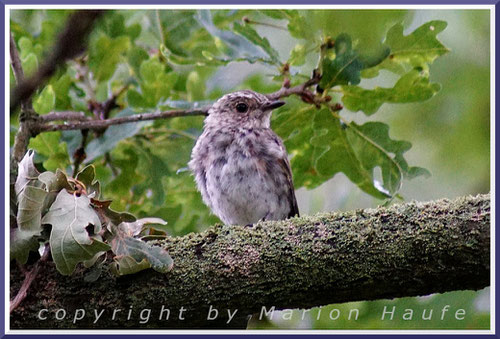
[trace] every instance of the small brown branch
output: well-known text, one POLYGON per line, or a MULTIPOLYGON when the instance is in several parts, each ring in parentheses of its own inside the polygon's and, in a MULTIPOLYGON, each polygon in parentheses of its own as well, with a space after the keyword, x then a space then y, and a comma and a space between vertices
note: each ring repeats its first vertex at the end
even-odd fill
POLYGON ((71 15, 68 20, 64 29, 60 35, 51 53, 38 69, 36 73, 29 78, 21 81, 13 91, 12 99, 10 105, 11 113, 25 100, 29 99, 38 88, 50 77, 54 74, 59 65, 81 53, 84 49, 84 42, 91 30, 96 19, 102 15, 103 11, 95 10, 80 10, 71 15))
MULTIPOLYGON (((164 119, 176 117, 197 116, 207 116, 209 107, 204 107, 185 110, 176 110, 154 113, 146 113, 123 117, 106 119, 92 119, 79 112, 53 112, 40 117, 40 122, 49 122, 59 120, 66 120, 65 124, 41 124, 38 128, 39 132, 59 131, 68 130, 101 130, 113 125, 152 120, 164 119)), ((293 87, 288 87, 285 83, 281 89, 273 93, 267 95, 268 99, 275 100, 293 95, 297 95, 305 102, 319 105, 322 101, 318 98, 307 88, 319 83, 320 78, 315 71, 312 78, 301 84, 293 87)), ((97 103, 93 103, 93 105, 99 105, 99 117, 102 117, 106 107, 109 114, 110 106, 116 104, 116 98, 127 89, 125 85, 120 91, 115 94, 103 104, 97 103)), ((328 101, 328 98, 324 98, 323 101, 328 101)))
POLYGON ((287 29, 288 28, 277 25, 276 25, 269 23, 255 21, 245 16, 242 19, 243 22, 248 24, 259 25, 270 27, 282 30, 287 31, 287 29))
POLYGON ((296 95, 302 98, 302 100, 308 103, 314 103, 314 94, 308 90, 309 87, 319 83, 320 79, 321 79, 319 75, 314 71, 313 77, 305 82, 299 85, 292 87, 283 86, 277 91, 273 93, 268 94, 267 97, 272 100, 275 100, 293 95, 296 95))
POLYGON ((40 116, 39 119, 40 122, 63 121, 85 121, 89 119, 85 114, 84 112, 62 111, 58 112, 53 112, 40 116))
POLYGON ((103 102, 97 102, 92 100, 88 102, 89 109, 94 115, 96 120, 104 120, 108 119, 112 110, 118 106, 116 102, 117 98, 127 90, 130 84, 126 84, 117 92, 113 94, 110 98, 103 102))
MULTIPOLYGON (((21 101, 21 109, 19 117, 19 129, 15 136, 14 143, 12 150, 10 165, 10 184, 11 196, 15 197, 14 190, 14 185, 17 175, 18 165, 25 153, 26 153, 30 138, 36 135, 33 122, 38 116, 33 110, 30 98, 27 98, 21 101)), ((19 54, 12 32, 10 38, 10 49, 11 63, 15 79, 17 84, 24 81, 24 74, 19 54)))
POLYGON ((208 115, 208 107, 203 108, 186 110, 177 110, 155 113, 138 114, 130 116, 114 118, 103 120, 94 120, 80 121, 72 123, 61 124, 53 125, 49 124, 41 125, 39 128, 40 132, 71 130, 91 129, 92 130, 105 128, 114 125, 144 121, 177 117, 194 116, 204 116, 208 115))
POLYGON ((21 83, 24 79, 24 74, 18 50, 12 33, 10 35, 10 50, 11 64, 16 82, 17 83, 21 83))
POLYGON ((16 309, 25 298, 26 298, 28 290, 38 274, 40 269, 40 264, 48 260, 50 250, 47 244, 44 249, 44 253, 40 259, 35 263, 30 271, 25 271, 25 278, 16 296, 11 300, 10 307, 10 312, 16 309))

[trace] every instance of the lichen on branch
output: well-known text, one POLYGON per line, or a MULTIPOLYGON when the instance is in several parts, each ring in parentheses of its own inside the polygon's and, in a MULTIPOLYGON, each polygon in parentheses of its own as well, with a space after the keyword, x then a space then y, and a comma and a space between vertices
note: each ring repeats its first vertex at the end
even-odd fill
MULTIPOLYGON (((456 290, 478 290, 490 285, 490 196, 488 194, 427 202, 413 202, 384 207, 346 212, 328 213, 285 220, 259 223, 252 227, 216 225, 201 233, 191 233, 182 237, 172 237, 154 243, 167 249, 174 261, 174 267, 170 272, 163 274, 149 270, 130 276, 115 278, 105 272, 96 282, 87 282, 82 278, 89 273, 82 268, 73 276, 62 277, 51 262, 43 263, 44 274, 34 283, 36 292, 26 298, 25 303, 11 314, 11 328, 117 328, 132 327, 167 328, 242 327, 246 322, 246 316, 261 310, 263 306, 279 309, 296 308, 308 308, 333 303, 424 295, 456 290), (151 309, 151 318, 146 324, 140 324, 138 314, 142 309, 151 309), (216 321, 206 321, 210 305, 222 312, 216 321), (237 320, 227 326, 227 309, 238 310, 237 320), (85 309, 87 316, 73 324, 75 309, 85 309), (56 320, 54 313, 60 309, 64 309, 69 313, 64 320, 56 320), (158 319, 162 308, 171 310, 169 321, 158 319), (42 321, 37 317, 40 309, 47 309, 47 319, 42 321), (92 314, 104 310, 103 317, 95 324, 92 314), (121 314, 112 319, 113 309, 122 309, 121 314), (135 312, 132 320, 127 320, 128 309, 135 312), (182 320, 177 316, 181 308, 185 309, 182 320)), ((18 286, 21 274, 14 267, 11 273, 12 287, 18 286)))

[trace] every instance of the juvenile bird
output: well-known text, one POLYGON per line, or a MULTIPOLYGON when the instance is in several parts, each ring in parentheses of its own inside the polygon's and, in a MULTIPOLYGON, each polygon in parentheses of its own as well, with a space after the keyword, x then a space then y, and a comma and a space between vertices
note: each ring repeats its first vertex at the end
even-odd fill
POLYGON ((192 153, 189 167, 193 173, 205 204, 227 225, 248 225, 263 220, 280 220, 299 215, 293 184, 291 169, 283 142, 270 128, 270 119, 272 110, 284 105, 283 101, 270 100, 265 95, 248 90, 244 90, 224 95, 209 109, 202 134, 198 139, 192 153))

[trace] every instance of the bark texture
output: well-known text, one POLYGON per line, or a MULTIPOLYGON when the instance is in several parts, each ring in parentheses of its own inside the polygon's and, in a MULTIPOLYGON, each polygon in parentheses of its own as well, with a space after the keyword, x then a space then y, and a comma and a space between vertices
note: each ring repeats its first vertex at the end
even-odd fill
MULTIPOLYGON (((424 295, 456 290, 478 290, 490 285, 490 198, 489 194, 421 203, 413 202, 382 208, 322 214, 275 222, 260 223, 250 227, 214 226, 201 233, 169 238, 156 243, 167 248, 175 262, 173 270, 164 275, 150 270, 115 279, 105 272, 94 282, 85 282, 83 278, 90 271, 82 269, 69 278, 58 274, 52 262, 44 263, 39 276, 26 300, 11 315, 11 329, 44 328, 188 328, 227 327, 227 309, 238 310, 229 327, 244 327, 247 315, 275 306, 276 310, 288 308, 306 308, 334 303, 424 295), (210 305, 219 311, 219 317, 211 322, 206 320, 210 305), (140 311, 146 319, 147 309, 151 310, 149 321, 141 325, 140 311), (61 320, 56 319, 56 312, 63 308, 67 315, 61 320), (81 320, 74 321, 76 313, 81 315, 82 309, 86 314, 81 320), (185 310, 180 321, 178 313, 182 306, 185 310), (45 320, 38 319, 39 312, 44 309, 42 316, 45 320), (97 323, 95 312, 102 313, 97 323), (112 318, 115 308, 120 310, 112 318), (170 310, 168 321, 166 308, 170 310), (162 306, 164 311, 159 321, 162 306)), ((23 277, 11 263, 11 294, 15 293, 23 277)))

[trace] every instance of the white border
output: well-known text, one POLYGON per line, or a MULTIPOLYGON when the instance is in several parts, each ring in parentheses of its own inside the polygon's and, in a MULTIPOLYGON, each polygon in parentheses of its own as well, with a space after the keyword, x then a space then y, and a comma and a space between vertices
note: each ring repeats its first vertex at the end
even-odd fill
MULTIPOLYGON (((9 303, 10 299, 9 258, 10 233, 8 227, 4 227, 6 243, 4 257, 5 255, 5 333, 11 335, 39 334, 43 335, 50 334, 56 335, 79 334, 93 335, 98 334, 127 334, 132 335, 155 334, 196 334, 219 335, 244 334, 263 335, 295 334, 299 335, 309 334, 326 335, 337 334, 348 335, 371 334, 385 335, 418 334, 422 335, 435 334, 441 335, 460 334, 495 334, 495 226, 495 85, 495 5, 490 5, 198 5, 194 5, 5 5, 5 80, 5 112, 10 112, 9 54, 10 10, 15 9, 144 9, 234 9, 240 8, 247 9, 364 9, 484 9, 490 10, 490 84, 490 159, 491 224, 491 267, 490 306, 490 330, 58 330, 54 329, 46 330, 10 330, 9 303)), ((5 218, 5 226, 10 224, 8 211, 9 195, 9 174, 10 114, 4 114, 5 124, 5 174, 6 172, 4 198, 6 203, 5 218)))

